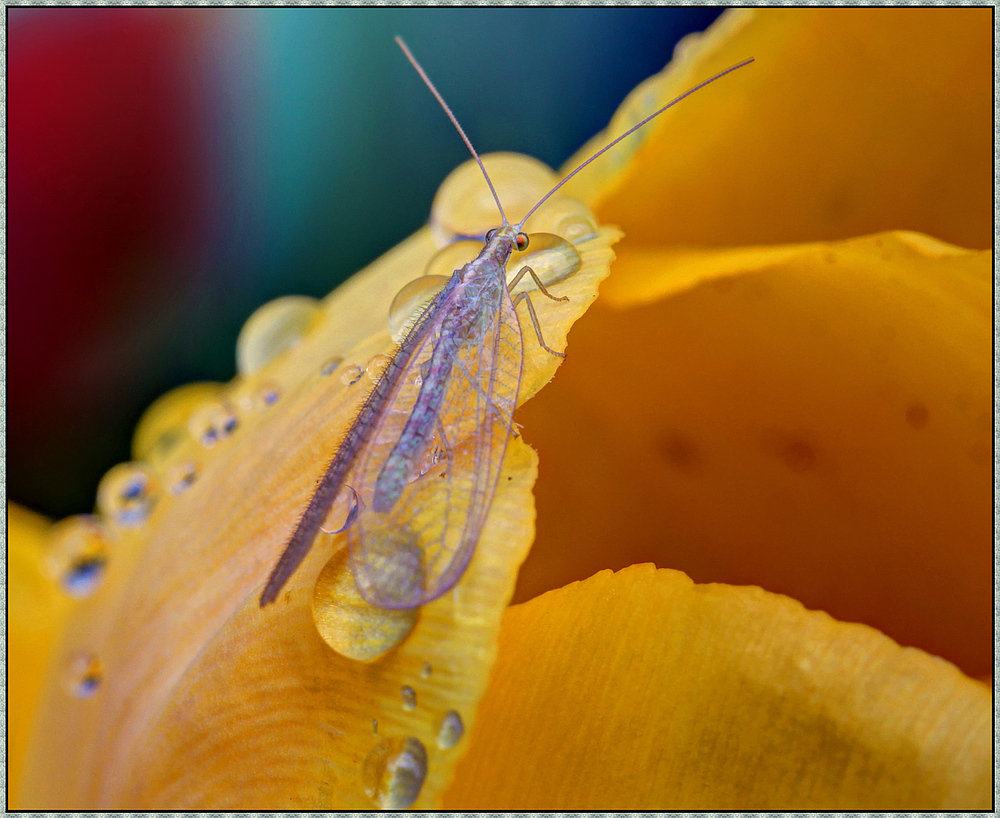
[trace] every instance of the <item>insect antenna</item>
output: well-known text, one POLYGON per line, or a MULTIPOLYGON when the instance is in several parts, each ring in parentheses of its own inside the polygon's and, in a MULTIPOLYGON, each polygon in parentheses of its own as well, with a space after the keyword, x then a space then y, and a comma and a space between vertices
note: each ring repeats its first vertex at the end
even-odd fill
POLYGON ((689 89, 623 133, 591 156, 567 175, 540 200, 532 207, 516 227, 516 231, 520 232, 523 226, 534 212, 570 179, 596 159, 624 139, 662 113, 692 94, 728 74, 753 62, 755 58, 748 58, 719 72, 713 76, 689 89))
POLYGON ((455 127, 482 171, 502 218, 503 227, 509 224, 498 196, 483 163, 468 137, 455 116, 437 89, 401 37, 395 36, 395 41, 439 103, 455 127))

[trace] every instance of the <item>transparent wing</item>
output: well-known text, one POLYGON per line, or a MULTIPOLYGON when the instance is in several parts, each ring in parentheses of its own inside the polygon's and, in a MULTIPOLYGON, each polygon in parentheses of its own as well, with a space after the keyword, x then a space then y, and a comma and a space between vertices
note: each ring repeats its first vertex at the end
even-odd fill
POLYGON ((479 305, 470 333, 455 344, 443 324, 431 329, 401 375, 386 408, 353 474, 347 479, 360 498, 359 516, 347 533, 352 569, 360 592, 370 603, 387 608, 415 608, 441 595, 457 582, 472 556, 493 497, 512 424, 522 365, 521 331, 506 287, 500 286, 494 299, 479 305), (405 432, 408 442, 419 441, 410 451, 405 481, 391 508, 375 511, 376 484, 388 460, 399 459, 397 444, 405 432), (419 398, 423 387, 426 395, 443 364, 447 372, 439 379, 440 397, 428 411, 419 398))

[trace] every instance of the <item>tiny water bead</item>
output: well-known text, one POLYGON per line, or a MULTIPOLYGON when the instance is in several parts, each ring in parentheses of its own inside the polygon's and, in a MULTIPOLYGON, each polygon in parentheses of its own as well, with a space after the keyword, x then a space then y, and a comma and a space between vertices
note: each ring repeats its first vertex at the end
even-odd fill
POLYGON ((427 755, 425 747, 418 739, 412 737, 400 738, 381 740, 367 755, 362 766, 362 781, 365 792, 379 808, 393 810, 407 809, 415 802, 419 795, 427 774, 427 755))
POLYGON ((296 346, 317 322, 321 313, 319 303, 316 299, 303 296, 285 296, 267 303, 256 310, 243 326, 238 337, 236 347, 237 369, 240 374, 245 376, 261 370, 279 356, 296 346))
POLYGON ((443 717, 440 723, 436 738, 436 742, 439 748, 445 750, 453 748, 461 739, 464 733, 464 725, 458 712, 454 710, 449 710, 443 717))
POLYGON ((164 474, 164 482, 171 494, 179 495, 187 491, 196 480, 200 470, 197 463, 193 461, 184 461, 168 468, 164 474))
POLYGON ((323 378, 331 374, 340 366, 343 361, 343 359, 339 357, 333 357, 326 360, 320 369, 320 374, 323 378))
POLYGON ((429 662, 425 662, 422 667, 420 674, 423 679, 429 679, 432 674, 432 666, 429 662))
POLYGON ((366 375, 372 380, 378 380, 381 376, 392 360, 391 356, 384 354, 375 354, 368 363, 365 370, 366 375))
POLYGON ((239 422, 235 412, 227 401, 213 400, 204 404, 193 413, 188 424, 189 433, 206 448, 211 448, 221 441, 231 436, 238 428, 239 422))
POLYGON ((135 527, 141 525, 150 515, 158 497, 159 485, 150 468, 144 463, 131 462, 116 465, 105 474, 98 487, 97 496, 97 507, 106 520, 112 524, 123 527, 135 527))
POLYGON ((363 374, 363 371, 359 365, 352 364, 343 368, 340 375, 341 382, 346 386, 352 386, 360 380, 363 374))
MULTIPOLYGON (((498 226, 500 220, 496 204, 476 161, 470 159, 454 170, 439 187, 432 204, 430 222, 432 234, 440 247, 462 238, 482 238, 489 229, 498 226)), ((502 152, 482 155, 482 161, 493 183, 510 223, 515 224, 559 181, 557 175, 542 162, 524 155, 502 152)))
MULTIPOLYGON (((396 344, 402 343, 409 329, 424 310, 448 282, 449 271, 446 275, 434 274, 422 276, 404 285, 396 295, 390 305, 388 320, 390 335, 396 344)), ((462 244, 474 244, 470 242, 462 244)))
POLYGON ((183 440, 188 438, 188 422, 193 412, 209 401, 219 399, 225 388, 223 384, 211 382, 200 382, 181 386, 162 395, 147 408, 136 427, 132 441, 132 455, 134 460, 147 461, 159 471, 183 440))
MULTIPOLYGON (((508 260, 507 269, 508 283, 525 266, 531 267, 544 286, 548 287, 569 277, 579 270, 582 265, 582 259, 574 246, 558 235, 547 233, 534 233, 529 236, 529 244, 525 251, 515 251, 508 260)), ((537 284, 527 273, 518 283, 513 292, 528 291, 537 289, 537 284)))
POLYGON ((367 662, 377 659, 404 641, 412 630, 418 619, 418 609, 392 610, 375 607, 366 602, 359 593, 347 560, 347 549, 341 549, 330 560, 319 575, 314 588, 312 607, 314 621, 321 637, 335 651, 341 655, 358 661, 367 662))
POLYGON ((415 710, 417 706, 417 694, 413 687, 405 684, 401 689, 400 693, 401 695, 402 707, 404 711, 411 712, 415 710))
POLYGON ((103 680, 104 672, 102 664, 94 654, 84 651, 79 651, 70 655, 64 663, 64 683, 67 690, 74 697, 84 699, 93 697, 97 692, 103 680))
POLYGON ((47 574, 54 579, 69 596, 80 599, 92 596, 102 581, 109 556, 109 541, 103 526, 97 517, 90 515, 75 515, 53 525, 47 534, 43 563, 47 574))

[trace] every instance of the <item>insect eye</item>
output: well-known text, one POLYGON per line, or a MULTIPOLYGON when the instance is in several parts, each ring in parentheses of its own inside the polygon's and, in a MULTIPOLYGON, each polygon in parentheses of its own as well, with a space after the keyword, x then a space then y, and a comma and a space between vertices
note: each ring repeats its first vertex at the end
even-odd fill
POLYGON ((496 232, 495 228, 487 231, 485 235, 485 239, 487 242, 491 241, 496 232))
POLYGON ((521 232, 517 234, 515 241, 517 249, 520 251, 524 251, 528 247, 529 241, 528 234, 521 232))

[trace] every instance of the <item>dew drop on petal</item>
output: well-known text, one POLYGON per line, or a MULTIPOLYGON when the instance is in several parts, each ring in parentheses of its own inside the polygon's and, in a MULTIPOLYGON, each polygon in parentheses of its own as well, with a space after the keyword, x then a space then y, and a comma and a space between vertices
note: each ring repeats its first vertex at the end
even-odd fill
POLYGON ((110 550, 110 543, 103 526, 98 518, 92 515, 75 515, 54 524, 48 533, 46 538, 43 563, 47 574, 54 579, 69 596, 79 599, 89 598, 96 591, 104 577, 110 550))
POLYGON ((94 654, 83 651, 79 651, 70 655, 64 665, 64 683, 67 691, 76 698, 91 698, 97 693, 103 678, 104 673, 102 663, 94 654))
MULTIPOLYGON (((432 205, 430 223, 432 233, 440 248, 461 238, 482 238, 489 229, 499 226, 500 218, 495 201, 476 162, 470 159, 449 174, 438 189, 432 205)), ((514 153, 492 153, 481 157, 511 224, 516 224, 558 181, 556 174, 543 163, 530 157, 514 153)))
POLYGON ((206 448, 211 448, 221 441, 231 436, 236 430, 239 424, 238 418, 229 403, 225 401, 213 400, 205 403, 192 414, 188 423, 188 432, 206 448))
POLYGON ((391 356, 384 354, 375 354, 368 363, 365 370, 366 375, 372 380, 378 380, 381 376, 392 360, 391 356))
POLYGON ((369 753, 362 764, 362 781, 365 792, 380 809, 401 810, 409 807, 417 800, 427 774, 427 755, 425 747, 418 739, 411 737, 381 740, 369 753))
POLYGON ((402 707, 404 711, 410 712, 416 709, 417 703, 417 694, 413 687, 405 684, 401 689, 401 695, 402 707))
POLYGON ((438 747, 445 750, 450 749, 456 745, 461 739, 464 733, 464 725, 460 716, 456 710, 449 710, 443 717, 439 726, 436 741, 438 747))
POLYGON ((182 442, 189 437, 188 422, 193 412, 210 400, 219 399, 225 389, 223 384, 207 382, 198 382, 179 387, 164 394, 147 408, 136 427, 132 442, 132 456, 134 460, 146 461, 159 470, 182 442))
POLYGON ((440 275, 425 275, 410 282, 403 286, 396 295, 390 305, 388 322, 390 334, 397 345, 402 342, 410 328, 423 311, 448 282, 448 277, 440 275))
POLYGON ((425 276, 436 276, 445 279, 441 286, 457 271, 477 257, 484 247, 483 241, 476 239, 474 240, 458 240, 442 248, 430 258, 424 269, 425 276))
POLYGON ((193 461, 183 461, 168 468, 164 474, 164 482, 171 494, 179 495, 187 491, 197 478, 199 471, 198 464, 193 461))
POLYGON ((360 366, 353 364, 343 368, 340 375, 341 382, 346 386, 352 386, 360 380, 363 374, 363 371, 360 366))
POLYGON ((531 219, 530 224, 532 232, 556 234, 572 244, 576 244, 589 240, 598 234, 597 221, 587 206, 578 200, 564 196, 556 196, 542 207, 531 219))
POLYGON ((369 605, 360 595, 348 564, 346 548, 334 555, 321 572, 314 588, 312 608, 314 621, 321 637, 335 651, 345 657, 359 661, 373 661, 404 641, 418 621, 418 609, 390 610, 369 605))
MULTIPOLYGON (((567 278, 579 270, 582 264, 581 258, 574 246, 556 234, 538 233, 529 235, 529 245, 525 251, 514 251, 507 264, 507 273, 508 283, 525 266, 531 267, 544 285, 548 287, 567 278)), ((515 288, 515 292, 535 290, 537 286, 530 274, 525 274, 515 288)))
POLYGON ((242 375, 249 375, 262 369, 279 356, 296 346, 316 323, 320 315, 319 302, 315 299, 303 296, 285 296, 267 303, 256 310, 243 326, 238 337, 236 347, 237 370, 242 375))
POLYGON ((429 662, 425 662, 422 667, 420 674, 422 678, 427 679, 431 678, 432 672, 432 666, 429 662))
POLYGON ((122 527, 135 527, 141 525, 150 515, 157 499, 159 491, 159 485, 150 468, 144 463, 131 462, 116 465, 106 473, 99 483, 97 494, 97 506, 107 522, 122 527))

